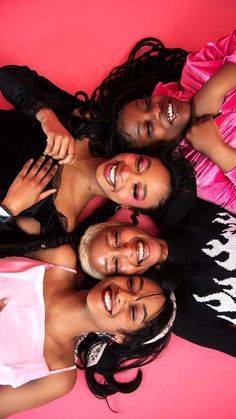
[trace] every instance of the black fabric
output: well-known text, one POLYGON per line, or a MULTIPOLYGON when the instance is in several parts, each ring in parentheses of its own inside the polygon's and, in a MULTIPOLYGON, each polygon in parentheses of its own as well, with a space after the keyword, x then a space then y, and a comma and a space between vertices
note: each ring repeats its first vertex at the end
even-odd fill
POLYGON ((164 163, 167 167, 170 173, 172 180, 172 191, 171 195, 163 205, 156 209, 152 210, 148 210, 148 215, 154 219, 161 227, 166 228, 176 224, 192 209, 194 208, 196 201, 196 180, 194 174, 190 174, 186 177, 186 172, 183 173, 183 169, 175 164, 173 164, 171 160, 165 159, 164 163))
POLYGON ((236 303, 236 217, 224 209, 198 199, 196 209, 188 214, 180 223, 170 230, 165 232, 163 238, 167 240, 169 248, 169 254, 165 265, 180 270, 181 280, 175 291, 177 299, 178 310, 173 332, 179 336, 199 345, 219 350, 233 356, 236 356, 236 303))
MULTIPOLYGON (((0 200, 4 197, 9 187, 23 166, 25 162, 31 158, 37 159, 44 151, 46 144, 46 136, 42 130, 41 125, 33 115, 43 106, 50 107, 54 110, 61 121, 69 130, 71 125, 78 129, 82 118, 72 118, 72 124, 70 118, 69 114, 75 107, 79 106, 81 102, 71 95, 58 88, 43 77, 39 76, 36 72, 32 71, 26 67, 12 66, 8 66, 0 68, 0 88, 5 98, 13 104, 16 109, 10 111, 0 110, 1 147, 0 160, 0 200)), ((21 215, 32 216, 40 222, 42 235, 49 233, 62 234, 64 230, 59 219, 56 209, 54 205, 52 195, 21 214, 21 215)), ((0 243, 10 243, 27 239, 27 235, 14 224, 7 226, 0 222, 0 243)), ((50 183, 47 187, 47 189, 51 187, 50 183)), ((75 136, 75 132, 71 133, 75 136)))

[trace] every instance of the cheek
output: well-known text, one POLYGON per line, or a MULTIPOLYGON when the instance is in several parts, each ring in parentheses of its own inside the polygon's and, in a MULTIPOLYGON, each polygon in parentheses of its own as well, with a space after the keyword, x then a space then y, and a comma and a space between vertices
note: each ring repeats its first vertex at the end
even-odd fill
POLYGON ((137 203, 133 196, 129 193, 129 191, 125 185, 122 189, 117 192, 113 193, 111 199, 118 203, 122 205, 133 206, 137 203))

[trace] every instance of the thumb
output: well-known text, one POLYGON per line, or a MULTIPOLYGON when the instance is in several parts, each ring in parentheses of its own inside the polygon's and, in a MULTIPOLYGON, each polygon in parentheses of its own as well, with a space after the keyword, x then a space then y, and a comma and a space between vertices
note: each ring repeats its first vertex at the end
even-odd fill
POLYGON ((39 195, 37 202, 38 202, 46 198, 51 195, 57 191, 57 189, 53 188, 54 189, 50 189, 43 192, 39 195))

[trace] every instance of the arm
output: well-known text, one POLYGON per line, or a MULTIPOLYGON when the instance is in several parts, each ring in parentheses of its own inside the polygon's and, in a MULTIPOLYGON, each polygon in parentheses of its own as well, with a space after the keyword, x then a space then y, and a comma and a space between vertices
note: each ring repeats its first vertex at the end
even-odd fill
POLYGON ((76 111, 83 103, 70 94, 59 88, 45 78, 39 75, 25 66, 12 66, 0 67, 0 89, 7 100, 14 105, 16 109, 30 116, 35 116, 40 122, 47 137, 47 146, 44 153, 62 161, 59 163, 71 163, 74 158, 75 150, 75 143, 74 139, 67 129, 62 125, 57 116, 67 116, 76 111))
POLYGON ((186 134, 187 139, 193 147, 196 150, 205 155, 210 159, 226 174, 236 168, 236 149, 226 144, 223 139, 219 130, 214 121, 212 117, 208 116, 198 120, 194 122, 186 134))
POLYGON ((35 408, 58 398, 61 397, 71 391, 76 381, 76 375, 75 371, 69 371, 67 372, 53 374, 30 382, 17 388, 13 388, 10 386, 0 386, 0 418, 2 418, 25 410, 35 408))
POLYGON ((227 62, 202 86, 196 94, 193 100, 193 117, 197 118, 207 114, 211 114, 213 116, 217 114, 226 94, 231 90, 236 87, 236 64, 227 62))
POLYGON ((13 104, 15 108, 28 115, 34 115, 43 107, 52 108, 56 114, 68 115, 76 108, 80 106, 80 102, 76 98, 65 91, 59 88, 44 77, 39 75, 37 72, 32 70, 26 66, 9 65, 0 68, 0 89, 3 95, 9 102, 13 104))
POLYGON ((43 164, 45 159, 42 155, 35 164, 31 167, 33 160, 29 160, 23 167, 11 185, 6 195, 2 201, 1 204, 5 205, 11 212, 14 216, 18 216, 22 212, 38 202, 44 199, 56 191, 55 188, 44 191, 44 190, 47 185, 52 179, 56 172, 57 168, 56 166, 51 167, 52 165, 52 160, 48 160, 45 164, 43 164))

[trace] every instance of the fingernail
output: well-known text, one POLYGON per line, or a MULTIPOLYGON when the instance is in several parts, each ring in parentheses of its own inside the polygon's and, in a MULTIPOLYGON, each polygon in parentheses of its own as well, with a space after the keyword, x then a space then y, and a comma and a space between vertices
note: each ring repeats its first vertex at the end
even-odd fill
POLYGON ((9 299, 8 298, 4 298, 2 301, 2 302, 4 306, 8 304, 7 303, 9 302, 9 299))

